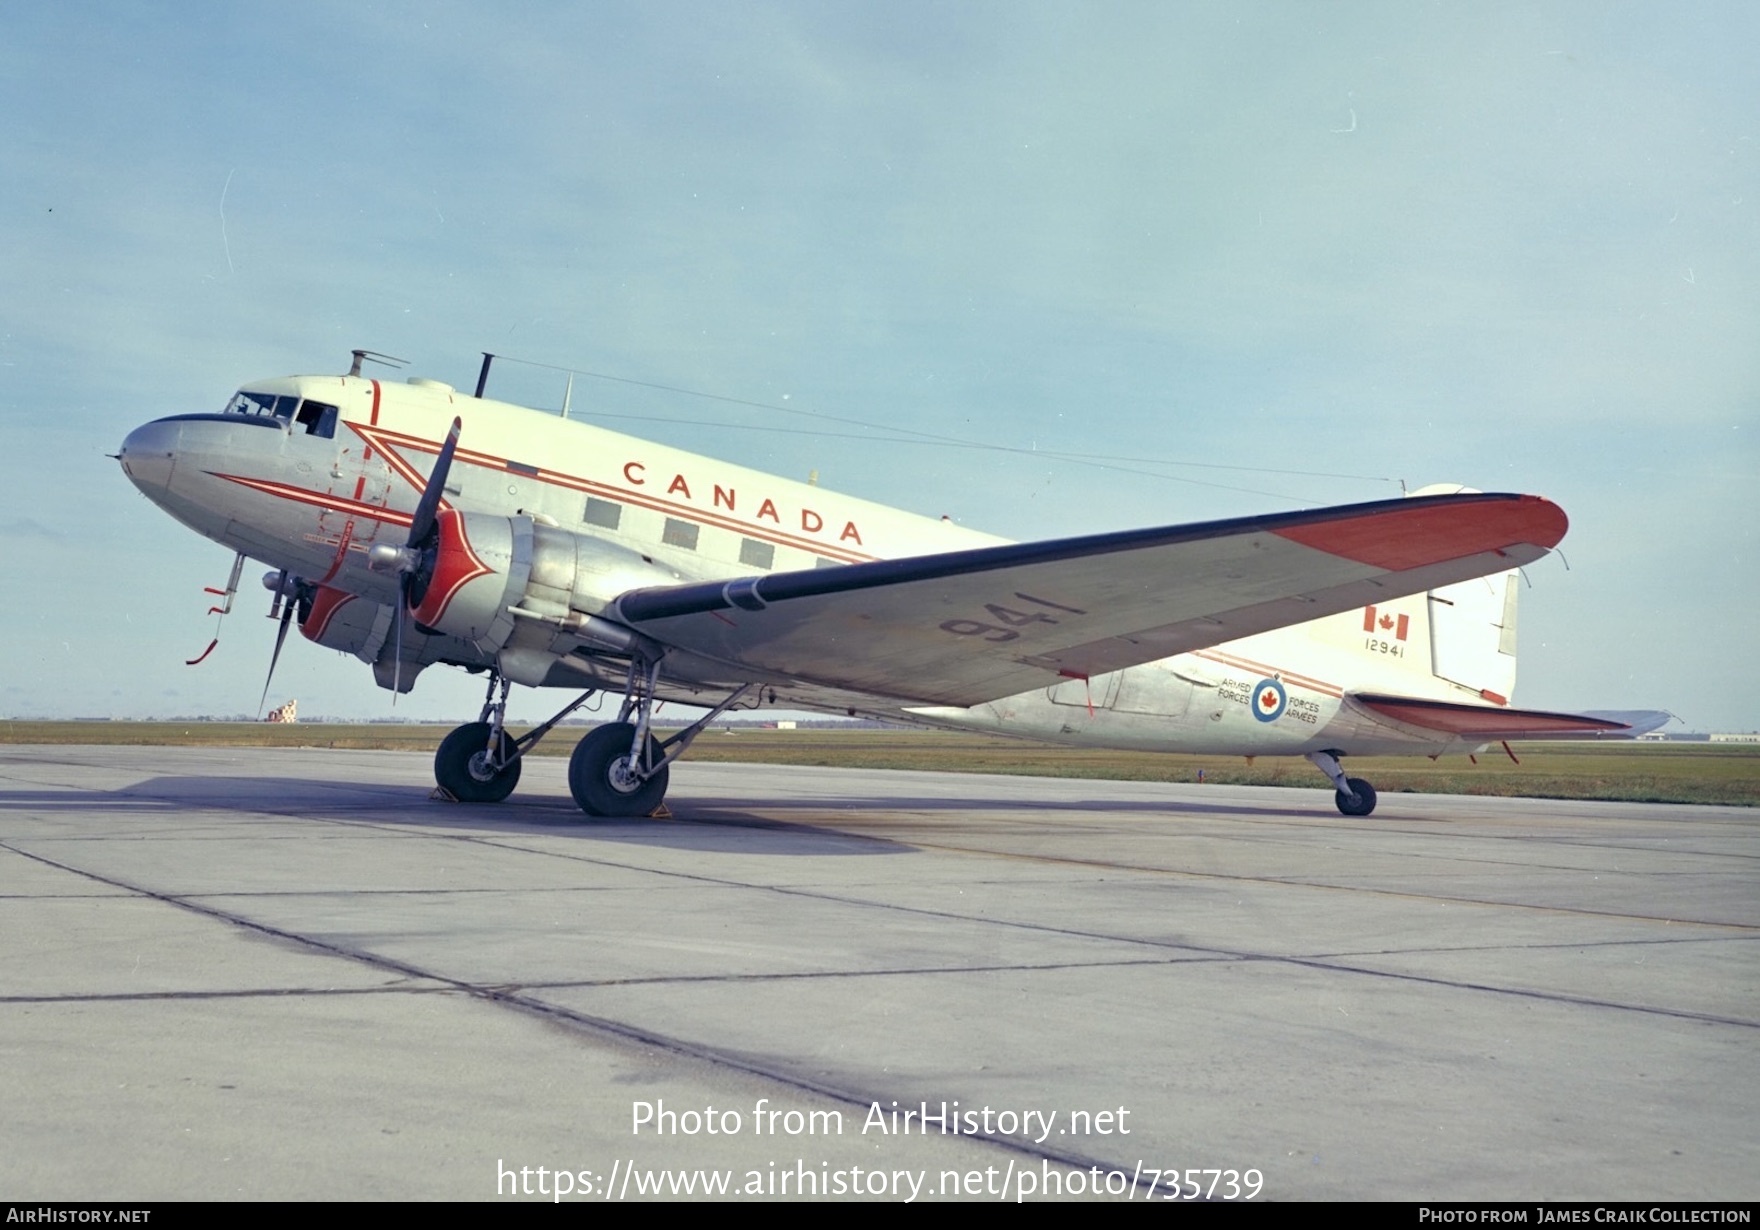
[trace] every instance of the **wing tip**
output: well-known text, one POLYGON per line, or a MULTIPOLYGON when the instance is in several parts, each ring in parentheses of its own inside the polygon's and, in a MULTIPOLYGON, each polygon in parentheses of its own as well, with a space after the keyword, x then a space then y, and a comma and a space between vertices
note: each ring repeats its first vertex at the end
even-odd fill
POLYGON ((1562 540, 1570 525, 1562 508, 1544 497, 1518 494, 1476 494, 1420 497, 1368 511, 1337 510, 1338 514, 1275 530, 1279 536, 1308 547, 1374 567, 1396 572, 1490 552, 1505 554, 1524 545, 1548 552, 1562 540))

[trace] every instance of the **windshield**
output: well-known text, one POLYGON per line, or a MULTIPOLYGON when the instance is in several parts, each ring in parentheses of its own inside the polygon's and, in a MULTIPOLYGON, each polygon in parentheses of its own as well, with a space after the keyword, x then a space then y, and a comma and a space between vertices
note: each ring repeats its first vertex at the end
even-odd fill
POLYGON ((340 410, 335 405, 309 400, 302 402, 299 396, 242 390, 235 394, 223 413, 278 419, 289 426, 303 429, 304 434, 333 439, 340 410))
POLYGON ((279 395, 242 390, 235 394, 225 409, 225 413, 271 416, 286 420, 292 418, 299 401, 297 396, 279 395))

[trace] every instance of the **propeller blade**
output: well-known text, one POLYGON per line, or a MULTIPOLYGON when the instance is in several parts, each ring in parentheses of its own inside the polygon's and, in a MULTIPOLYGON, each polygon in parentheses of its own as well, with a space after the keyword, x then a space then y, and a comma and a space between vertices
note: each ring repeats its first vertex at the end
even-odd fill
POLYGON ((392 638, 393 662, 393 706, 401 690, 403 624, 416 605, 417 587, 426 585, 422 549, 436 534, 439 508, 462 428, 462 418, 455 417, 422 492, 412 518, 405 546, 399 550, 386 544, 375 545, 369 552, 369 567, 380 572, 396 571, 398 575, 398 597, 392 638))
POLYGON ((423 542, 434 531, 439 505, 443 496, 446 481, 461 431, 461 418, 455 417, 445 441, 442 446, 413 516, 407 545, 414 547, 423 542))
POLYGON ((399 605, 394 618, 394 682, 392 703, 394 707, 401 692, 402 630, 406 615, 410 608, 409 592, 411 587, 411 574, 405 573, 399 576, 399 605))
POLYGON ((295 613, 296 603, 290 599, 283 606, 274 648, 257 714, 260 721, 268 690, 285 641, 290 623, 295 613))

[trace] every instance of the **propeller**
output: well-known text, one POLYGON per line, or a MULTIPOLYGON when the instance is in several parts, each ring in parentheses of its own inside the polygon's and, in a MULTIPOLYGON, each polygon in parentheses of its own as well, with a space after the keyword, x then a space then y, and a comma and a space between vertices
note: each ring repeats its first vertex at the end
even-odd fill
POLYGON ((312 585, 284 570, 264 574, 264 586, 274 593, 269 618, 279 618, 279 626, 257 714, 260 719, 290 624, 297 613, 302 624, 310 613, 315 590, 312 585))
POLYGON ((462 427, 461 418, 455 417, 412 516, 408 537, 402 548, 380 543, 368 551, 368 568, 381 572, 395 571, 399 577, 399 607, 394 625, 394 703, 401 684, 402 628, 405 620, 420 603, 432 578, 434 563, 434 551, 438 543, 438 512, 462 427))

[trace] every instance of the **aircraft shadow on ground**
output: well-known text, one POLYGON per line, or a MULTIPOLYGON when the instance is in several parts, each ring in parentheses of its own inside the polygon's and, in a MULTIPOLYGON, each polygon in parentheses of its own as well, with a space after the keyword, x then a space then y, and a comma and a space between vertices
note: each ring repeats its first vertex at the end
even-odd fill
POLYGON ((522 831, 628 844, 768 854, 864 854, 915 851, 908 842, 839 830, 840 821, 866 825, 926 815, 1027 814, 1040 818, 1063 814, 1283 820, 1338 819, 1319 809, 1295 809, 1169 798, 1155 800, 1094 798, 1078 801, 973 795, 831 795, 757 802, 681 794, 669 800, 671 818, 610 820, 585 817, 566 795, 518 794, 500 804, 462 804, 433 799, 431 787, 297 778, 232 778, 205 776, 165 776, 135 783, 118 790, 0 790, 0 811, 172 814, 193 809, 235 809, 257 816, 296 819, 305 813, 326 821, 351 818, 381 824, 440 825, 503 836, 522 831), (720 829, 733 841, 711 842, 708 836, 720 829))
MULTIPOLYGON (((1206 817, 1225 816, 1294 819, 1309 818, 1306 811, 1234 804, 1196 803, 1171 798, 1156 800, 1085 799, 1080 801, 970 796, 893 796, 853 795, 839 797, 827 796, 810 799, 766 802, 760 805, 768 811, 807 810, 822 812, 879 813, 893 812, 1076 813, 1087 815, 1104 813, 1155 816, 1181 815, 1206 817)), ((752 806, 709 800, 694 802, 687 796, 669 802, 683 819, 724 806, 752 806)), ((1316 807, 1314 815, 1325 814, 1316 807)))
MULTIPOLYGON (((432 798, 432 787, 315 781, 301 778, 231 778, 168 776, 139 781, 119 790, 0 790, 0 812, 32 812, 46 815, 86 814, 96 818, 163 821, 196 812, 237 811, 241 837, 256 823, 313 821, 434 828, 486 838, 537 835, 638 846, 771 856, 861 856, 918 852, 911 844, 763 814, 747 805, 718 803, 703 808, 683 799, 680 812, 670 819, 606 819, 586 817, 567 796, 517 795, 500 804, 452 803, 432 798)), ((815 804, 812 810, 822 818, 829 807, 815 804)))

